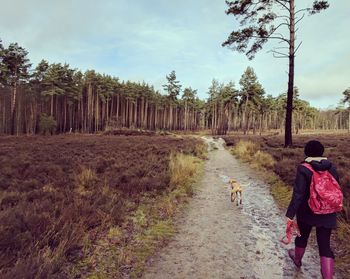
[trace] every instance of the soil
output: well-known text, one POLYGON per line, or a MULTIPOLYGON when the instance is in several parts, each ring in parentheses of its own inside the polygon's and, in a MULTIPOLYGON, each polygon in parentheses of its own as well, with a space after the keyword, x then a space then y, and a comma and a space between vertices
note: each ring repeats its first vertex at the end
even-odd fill
POLYGON ((270 278, 320 278, 320 268, 317 247, 310 243, 306 251, 301 269, 296 269, 287 254, 287 249, 291 248, 292 244, 286 246, 279 241, 285 229, 284 214, 277 206, 269 192, 268 187, 249 166, 237 161, 224 147, 223 139, 214 140, 210 138, 205 138, 209 145, 209 152, 203 176, 200 180, 198 190, 183 214, 178 221, 177 228, 178 232, 166 247, 160 250, 158 254, 150 260, 142 278, 150 278, 226 278, 270 278), (230 201, 230 195, 228 181, 231 177, 236 179, 243 187, 243 204, 238 206, 230 201))

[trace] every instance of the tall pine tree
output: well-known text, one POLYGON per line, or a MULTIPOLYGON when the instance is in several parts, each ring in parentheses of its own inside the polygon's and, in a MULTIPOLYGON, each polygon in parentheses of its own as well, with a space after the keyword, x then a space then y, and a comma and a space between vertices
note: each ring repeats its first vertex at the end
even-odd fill
POLYGON ((27 57, 28 53, 25 49, 21 47, 16 43, 11 43, 8 48, 3 49, 3 53, 2 58, 3 68, 5 73, 4 84, 12 89, 11 102, 11 134, 15 134, 15 117, 16 111, 17 93, 18 85, 28 80, 29 76, 28 70, 31 66, 27 57))
POLYGON ((285 140, 285 147, 292 146, 292 121, 293 99, 294 77, 294 65, 295 55, 301 44, 296 45, 296 27, 303 18, 306 13, 313 15, 329 7, 328 1, 314 1, 311 7, 297 10, 295 4, 295 0, 236 0, 234 1, 226 1, 229 9, 225 12, 229 15, 232 14, 239 22, 241 29, 237 29, 233 31, 222 45, 231 47, 233 50, 245 53, 249 59, 253 59, 256 53, 260 50, 267 41, 274 40, 278 40, 281 44, 276 48, 272 50, 274 56, 280 58, 285 58, 289 59, 287 106, 286 107, 285 140))
POLYGON ((180 86, 179 81, 176 80, 176 74, 174 70, 170 73, 170 74, 166 76, 166 78, 168 82, 167 84, 163 85, 164 90, 168 93, 169 98, 173 101, 177 100, 177 98, 179 94, 181 89, 181 84, 180 86))

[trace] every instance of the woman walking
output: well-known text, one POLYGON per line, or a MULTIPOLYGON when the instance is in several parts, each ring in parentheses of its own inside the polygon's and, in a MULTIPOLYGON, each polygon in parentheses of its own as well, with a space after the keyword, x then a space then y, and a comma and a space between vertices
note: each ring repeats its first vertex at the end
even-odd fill
POLYGON ((302 266, 302 260, 307 244, 310 233, 313 227, 316 227, 316 233, 321 265, 321 272, 324 279, 329 279, 333 278, 334 268, 334 255, 330 245, 330 239, 332 230, 336 228, 336 212, 341 210, 342 204, 342 196, 339 184, 339 178, 335 166, 325 157, 323 157, 324 147, 319 141, 314 140, 308 142, 305 146, 304 151, 306 158, 303 163, 298 166, 293 193, 286 215, 289 222, 296 216, 298 225, 300 232, 300 236, 295 238, 295 248, 288 251, 289 255, 297 267, 302 266), (319 191, 322 197, 317 196, 319 191))

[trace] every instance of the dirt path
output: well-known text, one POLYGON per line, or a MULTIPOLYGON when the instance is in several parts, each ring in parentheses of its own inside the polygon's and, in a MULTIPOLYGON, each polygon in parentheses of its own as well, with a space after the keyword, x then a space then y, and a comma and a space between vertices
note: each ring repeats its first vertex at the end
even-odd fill
POLYGON ((213 141, 210 145, 219 149, 209 151, 209 159, 206 163, 205 170, 198 192, 192 200, 183 217, 179 220, 178 232, 168 246, 161 250, 159 254, 151 260, 143 278, 226 278, 308 278, 320 278, 318 254, 313 247, 309 247, 303 260, 303 267, 297 272, 287 255, 287 249, 278 241, 284 229, 283 213, 278 209, 265 184, 245 165, 239 162, 224 149, 222 140, 213 141), (243 198, 243 205, 238 207, 230 201, 227 181, 229 177, 234 177, 243 185, 249 185, 244 188, 243 198))

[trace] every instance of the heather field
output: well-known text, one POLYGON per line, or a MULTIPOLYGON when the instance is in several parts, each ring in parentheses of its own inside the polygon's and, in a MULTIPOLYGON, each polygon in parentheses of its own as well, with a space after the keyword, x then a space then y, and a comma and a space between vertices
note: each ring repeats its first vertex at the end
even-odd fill
MULTIPOLYGON (((226 203, 226 189, 219 172, 226 170, 228 175, 240 176, 243 180, 252 179, 256 185, 262 185, 256 174, 249 174, 249 168, 233 160, 226 150, 214 148, 206 155, 206 145, 196 137, 182 134, 132 132, 119 131, 98 135, 77 135, 0 137, 0 249, 0 278, 134 278, 142 276, 151 258, 177 233, 174 216, 185 216, 188 224, 178 238, 183 239, 173 252, 175 264, 180 260, 186 262, 186 256, 178 257, 180 248, 188 239, 188 230, 193 230, 194 240, 189 243, 198 257, 213 253, 221 247, 216 241, 217 233, 217 209, 223 219, 221 224, 226 227, 219 233, 229 236, 239 227, 231 227, 232 221, 241 216, 240 210, 232 209, 231 203, 226 203), (191 200, 193 215, 196 219, 204 206, 201 201, 207 202, 214 197, 218 199, 201 219, 204 223, 214 221, 204 229, 185 214, 177 215, 193 193, 196 180, 205 191, 191 200), (199 253, 196 244, 201 246, 209 237, 213 237, 213 248, 206 253, 199 253), (198 178, 203 166, 203 159, 207 159, 205 166, 207 178, 203 180, 198 178), (200 232, 208 235, 197 239, 200 232)), ((294 138, 294 148, 283 149, 283 138, 279 136, 253 136, 231 135, 223 137, 236 157, 248 161, 255 167, 264 170, 264 177, 271 186, 270 192, 283 208, 288 203, 297 165, 304 157, 303 146, 308 140, 318 138, 326 147, 325 155, 337 165, 345 195, 345 208, 336 237, 337 272, 347 277, 349 261, 349 219, 350 185, 348 169, 350 165, 348 134, 334 136, 328 135, 298 136, 294 138)), ((247 191, 246 196, 255 198, 244 203, 243 208, 249 214, 261 206, 261 196, 256 197, 256 190, 247 191)), ((261 226, 254 223, 257 215, 243 219, 247 224, 261 226)), ((295 272, 292 266, 286 265, 281 271, 295 272)), ((240 246, 245 241, 234 241, 228 247, 240 246)), ((190 260, 182 269, 191 272, 190 260)), ((319 270, 304 270, 304 275, 313 274, 319 270)), ((252 243, 252 260, 256 255, 256 248, 252 243)), ((235 256, 230 247, 227 256, 235 256)), ((217 257, 221 265, 226 257, 217 257)), ((283 222, 279 215, 273 222, 283 222)), ((242 269, 240 274, 247 275, 248 270, 242 269)), ((214 265, 210 272, 215 272, 219 269, 214 265)), ((155 270, 161 276, 167 271, 155 270)), ((268 231, 267 235, 280 233, 268 231)), ((204 272, 201 267, 197 273, 204 272)), ((227 275, 233 270, 226 270, 227 275)), ((314 261, 310 257, 307 262, 314 261)))
POLYGON ((200 162, 199 157, 203 157, 204 145, 194 138, 170 136, 113 136, 91 135, 61 135, 50 137, 0 137, 0 271, 0 278, 84 278, 90 276, 105 277, 109 274, 122 275, 140 271, 145 260, 153 251, 156 243, 172 233, 172 229, 170 217, 176 212, 176 205, 186 196, 190 195, 192 190, 188 179, 194 176, 200 162), (145 247, 136 240, 143 238, 146 230, 148 241, 141 241, 145 247), (110 251, 111 244, 120 250, 110 251), (178 176, 181 172, 185 175, 185 179, 178 176))

